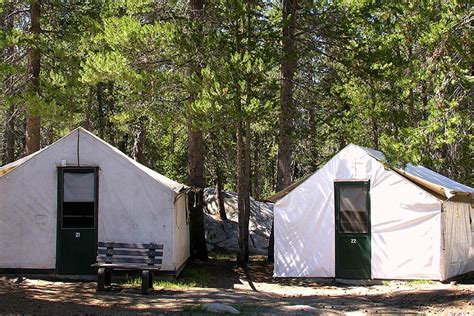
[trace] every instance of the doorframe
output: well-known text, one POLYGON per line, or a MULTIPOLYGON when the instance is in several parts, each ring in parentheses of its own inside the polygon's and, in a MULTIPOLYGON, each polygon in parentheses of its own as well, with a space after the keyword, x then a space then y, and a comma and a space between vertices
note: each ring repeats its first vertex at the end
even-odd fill
POLYGON ((335 202, 334 206, 335 222, 335 233, 334 237, 335 243, 335 276, 337 279, 338 253, 338 248, 339 244, 337 236, 339 231, 339 214, 338 209, 340 212, 340 196, 338 188, 343 187, 358 187, 363 186, 367 187, 367 191, 368 231, 364 235, 369 235, 370 247, 370 278, 372 278, 371 270, 372 258, 372 241, 371 218, 371 210, 370 195, 371 191, 370 180, 352 180, 349 179, 345 180, 338 180, 334 181, 334 196, 335 202))
MULTIPOLYGON (((55 274, 59 274, 59 260, 61 252, 59 244, 60 239, 61 235, 60 231, 62 230, 62 219, 64 191, 64 172, 86 173, 90 172, 94 173, 94 197, 95 201, 94 206, 94 220, 95 240, 98 241, 98 217, 99 195, 99 172, 100 168, 97 166, 57 166, 57 213, 56 220, 57 218, 56 237, 56 260, 55 274)), ((97 256, 97 248, 98 247, 94 246, 95 256, 97 256)))

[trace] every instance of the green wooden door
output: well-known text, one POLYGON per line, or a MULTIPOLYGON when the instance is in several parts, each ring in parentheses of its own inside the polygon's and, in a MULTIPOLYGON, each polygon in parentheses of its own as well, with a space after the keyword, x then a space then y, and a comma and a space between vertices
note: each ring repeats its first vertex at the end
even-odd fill
POLYGON ((65 275, 87 275, 94 274, 94 270, 90 266, 95 263, 97 242, 97 223, 98 189, 98 168, 68 168, 58 168, 58 221, 57 244, 57 273, 65 275))
POLYGON ((369 182, 353 181, 355 182, 335 182, 335 196, 336 242, 336 278, 359 279, 371 279, 371 239, 370 216, 370 197, 369 190, 370 186, 369 182))

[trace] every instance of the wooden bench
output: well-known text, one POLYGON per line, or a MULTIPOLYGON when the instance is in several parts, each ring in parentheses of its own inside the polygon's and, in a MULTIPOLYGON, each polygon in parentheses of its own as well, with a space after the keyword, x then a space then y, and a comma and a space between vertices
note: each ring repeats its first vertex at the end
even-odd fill
POLYGON ((132 270, 141 271, 141 294, 149 294, 149 289, 153 289, 153 273, 161 269, 163 253, 163 245, 154 243, 143 244, 138 243, 99 242, 97 252, 97 263, 91 266, 98 268, 97 291, 103 291, 106 285, 111 286, 112 270, 132 270))

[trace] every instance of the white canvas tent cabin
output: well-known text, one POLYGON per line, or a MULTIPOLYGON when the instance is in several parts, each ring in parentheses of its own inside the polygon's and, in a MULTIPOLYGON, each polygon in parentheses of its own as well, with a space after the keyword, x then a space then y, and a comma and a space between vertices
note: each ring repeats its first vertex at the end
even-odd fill
POLYGON ((384 157, 381 152, 353 145, 348 145, 315 173, 268 199, 274 203, 275 256, 274 277, 321 277, 355 279, 422 279, 445 280, 474 270, 473 225, 472 199, 473 189, 449 179, 426 168, 410 165, 403 170, 392 169, 384 165, 384 157))
POLYGON ((162 267, 163 273, 178 273, 190 255, 185 186, 169 179, 131 159, 114 147, 82 128, 78 128, 53 144, 31 155, 4 166, 0 170, 0 271, 26 271, 72 275, 94 274, 94 270, 89 267, 95 261, 97 242, 156 243, 164 245, 162 267))

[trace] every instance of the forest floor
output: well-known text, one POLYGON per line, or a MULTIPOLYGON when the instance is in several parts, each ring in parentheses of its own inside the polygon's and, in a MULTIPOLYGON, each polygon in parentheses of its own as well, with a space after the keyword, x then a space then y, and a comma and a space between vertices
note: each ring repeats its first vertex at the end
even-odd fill
POLYGON ((110 291, 96 293, 96 283, 88 281, 76 282, 39 279, 30 277, 22 278, 11 276, 0 276, 0 314, 132 314, 139 313, 156 314, 167 313, 203 315, 202 306, 208 303, 228 304, 236 308, 243 314, 259 315, 280 314, 342 314, 407 313, 427 313, 451 315, 474 315, 474 275, 462 278, 455 284, 446 284, 428 281, 384 281, 377 285, 360 286, 356 285, 346 285, 329 280, 318 280, 298 279, 278 280, 272 279, 272 266, 262 261, 253 261, 244 269, 236 267, 234 260, 219 258, 215 258, 206 264, 193 262, 189 264, 177 280, 155 282, 155 289, 149 296, 140 295, 138 280, 134 276, 120 283, 114 283, 110 291))

